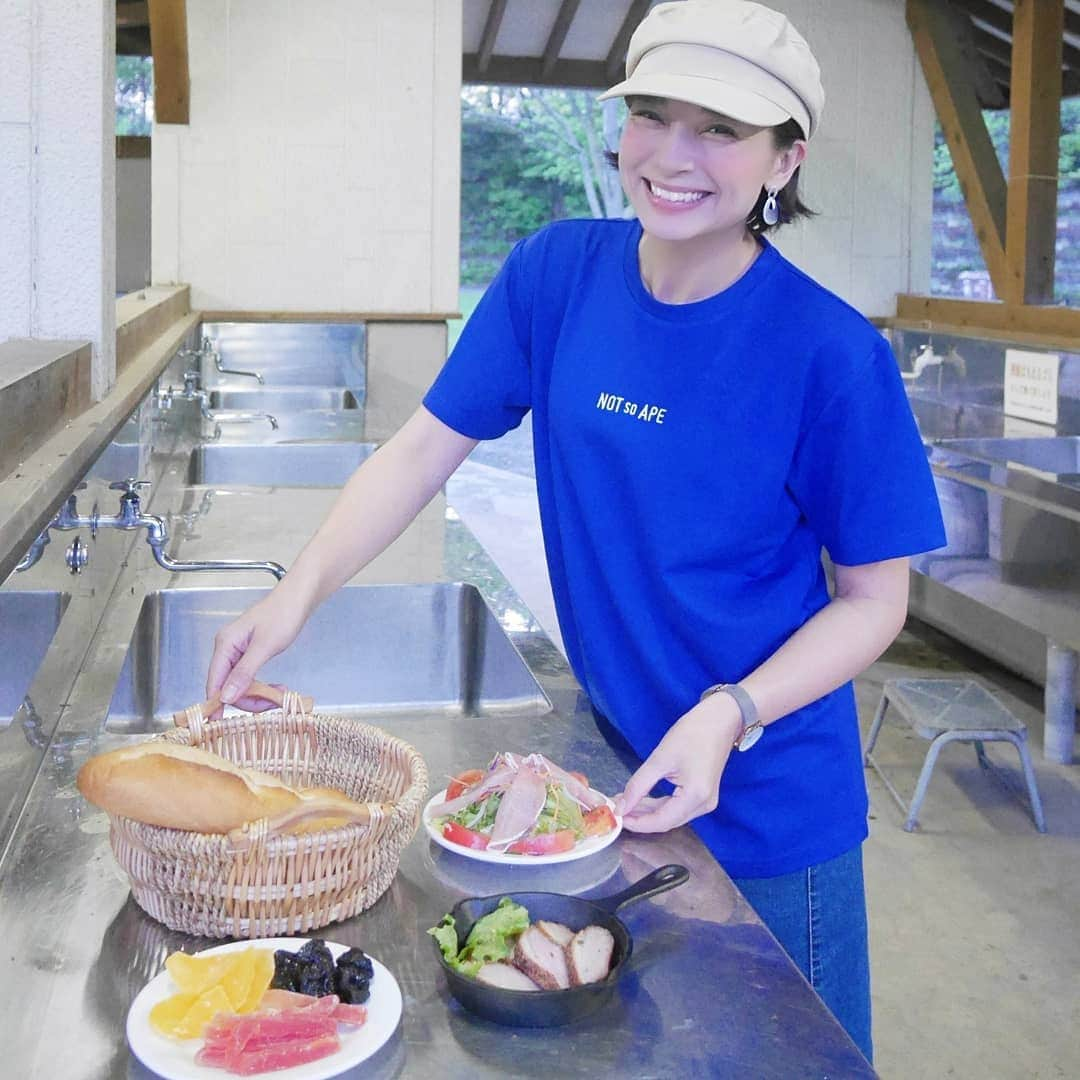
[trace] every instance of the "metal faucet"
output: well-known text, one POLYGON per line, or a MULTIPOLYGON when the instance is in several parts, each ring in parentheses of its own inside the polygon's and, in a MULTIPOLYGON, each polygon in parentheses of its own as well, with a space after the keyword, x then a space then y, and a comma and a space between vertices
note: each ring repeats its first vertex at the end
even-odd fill
POLYGON ((939 382, 943 371, 947 367, 953 368, 961 379, 966 378, 966 363, 964 359, 958 352, 955 346, 951 346, 946 354, 939 354, 934 352, 932 343, 928 342, 913 358, 913 374, 916 379, 928 368, 937 366, 939 382))
POLYGON ((146 527, 147 538, 156 562, 163 568, 172 572, 219 570, 227 571, 256 570, 271 573, 280 581, 285 575, 285 568, 273 561, 228 560, 178 561, 171 558, 165 550, 169 538, 167 527, 162 517, 142 512, 139 489, 150 485, 148 481, 130 478, 109 484, 110 490, 121 490, 119 514, 100 516, 96 503, 89 517, 78 515, 75 492, 71 494, 61 509, 35 540, 26 555, 15 568, 16 572, 27 570, 38 561, 49 538, 50 529, 67 530, 88 527, 93 538, 99 528, 113 528, 128 531, 146 527))
POLYGON ((178 351, 177 355, 186 359, 195 359, 201 362, 205 358, 212 356, 216 370, 220 373, 250 377, 254 378, 261 384, 265 383, 261 372, 226 368, 223 364, 220 354, 214 347, 209 339, 203 339, 198 350, 186 349, 178 351))
POLYGON ((184 387, 182 391, 177 391, 171 386, 156 398, 159 408, 169 410, 175 397, 185 400, 198 402, 201 416, 215 424, 213 438, 218 439, 221 434, 220 424, 226 422, 252 422, 264 419, 269 422, 272 429, 277 430, 279 426, 276 417, 266 412, 233 410, 218 410, 209 408, 209 392, 199 387, 200 373, 189 369, 183 373, 184 387))

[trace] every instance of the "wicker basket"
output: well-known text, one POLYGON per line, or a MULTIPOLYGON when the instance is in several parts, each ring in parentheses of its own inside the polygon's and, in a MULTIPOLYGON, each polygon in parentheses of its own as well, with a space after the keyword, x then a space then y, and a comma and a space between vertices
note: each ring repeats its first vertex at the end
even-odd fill
POLYGON ((176 718, 187 725, 157 737, 163 740, 201 747, 238 765, 273 774, 292 786, 335 788, 368 807, 369 824, 349 824, 316 832, 276 834, 266 819, 246 825, 241 836, 196 833, 144 824, 112 814, 110 839, 116 858, 130 878, 133 897, 143 910, 172 929, 209 937, 253 938, 303 933, 350 917, 370 907, 389 886, 398 868, 400 853, 415 833, 428 784, 427 767, 415 748, 379 729, 344 717, 321 715, 299 709, 299 696, 286 693, 281 710, 203 721, 214 701, 190 708, 176 718))

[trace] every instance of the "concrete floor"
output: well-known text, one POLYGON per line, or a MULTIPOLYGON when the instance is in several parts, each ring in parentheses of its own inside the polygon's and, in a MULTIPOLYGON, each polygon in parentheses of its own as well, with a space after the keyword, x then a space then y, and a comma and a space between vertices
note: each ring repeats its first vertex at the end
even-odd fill
MULTIPOLYGON (((947 747, 938 762, 914 834, 902 831, 904 816, 875 772, 867 771, 871 811, 865 861, 870 918, 876 1066, 887 1080, 1051 1080, 1080 1078, 1080 765, 1048 765, 1041 757, 1041 690, 913 619, 886 654, 855 682, 864 739, 886 679, 906 675, 974 675, 1027 725, 1049 833, 1038 835, 1022 799, 979 768, 973 748, 959 744, 947 747)), ((542 553, 527 424, 501 441, 480 446, 447 486, 450 502, 485 547, 544 628, 560 642, 542 553)), ((899 792, 911 795, 928 744, 898 725, 886 724, 874 755, 899 792)), ((1007 744, 987 744, 987 753, 1019 791, 1017 753, 1007 744)))

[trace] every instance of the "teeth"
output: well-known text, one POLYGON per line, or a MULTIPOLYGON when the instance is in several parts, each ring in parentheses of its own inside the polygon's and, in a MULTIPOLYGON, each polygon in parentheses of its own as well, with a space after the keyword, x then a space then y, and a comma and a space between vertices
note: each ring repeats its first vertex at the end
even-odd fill
POLYGON ((678 203, 689 203, 699 201, 705 197, 705 193, 701 192, 677 192, 668 190, 661 187, 650 181, 647 181, 650 191, 657 197, 669 202, 678 203))

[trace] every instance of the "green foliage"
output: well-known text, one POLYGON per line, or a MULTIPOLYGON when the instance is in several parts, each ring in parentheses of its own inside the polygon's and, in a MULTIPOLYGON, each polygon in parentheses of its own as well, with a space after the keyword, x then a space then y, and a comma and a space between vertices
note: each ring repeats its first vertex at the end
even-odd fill
POLYGON ((116 56, 116 87, 115 98, 117 135, 151 135, 153 115, 153 68, 152 57, 116 56))
POLYGON ((603 118, 590 95, 576 91, 473 86, 462 92, 462 119, 461 274, 463 285, 488 283, 515 242, 553 220, 602 214, 610 198, 594 186, 591 197, 586 186, 587 177, 603 170, 603 118))

